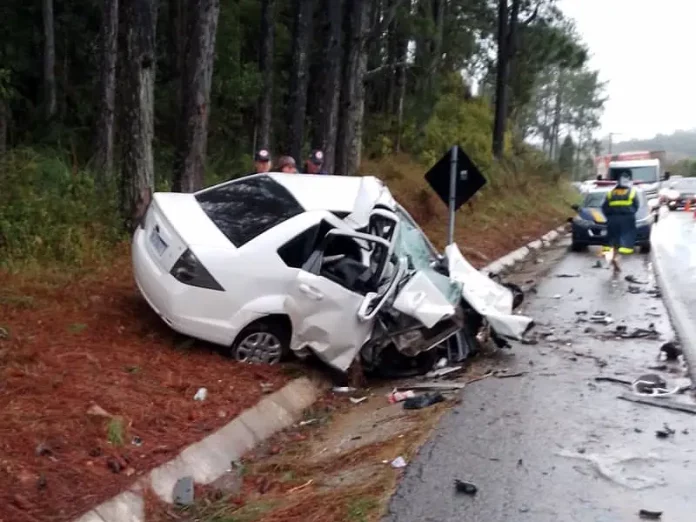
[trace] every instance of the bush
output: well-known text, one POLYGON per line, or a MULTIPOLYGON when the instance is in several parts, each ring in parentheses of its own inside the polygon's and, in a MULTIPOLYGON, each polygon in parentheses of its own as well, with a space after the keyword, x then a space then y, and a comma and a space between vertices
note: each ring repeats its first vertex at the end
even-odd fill
POLYGON ((55 262, 81 265, 92 259, 105 255, 109 247, 122 238, 121 224, 117 211, 116 191, 111 187, 96 191, 93 177, 88 173, 77 168, 71 168, 65 158, 53 151, 40 152, 30 149, 16 149, 6 153, 0 160, 0 266, 7 268, 19 262, 55 262))

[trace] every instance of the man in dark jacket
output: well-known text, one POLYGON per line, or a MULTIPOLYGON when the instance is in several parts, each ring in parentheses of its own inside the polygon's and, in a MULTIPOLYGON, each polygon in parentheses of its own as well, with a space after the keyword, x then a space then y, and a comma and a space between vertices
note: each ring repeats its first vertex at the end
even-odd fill
POLYGON ((308 159, 305 163, 305 173, 310 174, 329 174, 323 168, 324 158, 323 151, 319 150, 314 150, 308 159))
POLYGON ((625 170, 619 173, 617 185, 608 191, 602 206, 602 210, 607 220, 607 226, 608 246, 604 249, 609 252, 609 259, 616 273, 621 269, 618 262, 619 255, 631 255, 634 251, 637 231, 636 226, 636 214, 639 204, 637 190, 632 183, 631 170, 625 170))

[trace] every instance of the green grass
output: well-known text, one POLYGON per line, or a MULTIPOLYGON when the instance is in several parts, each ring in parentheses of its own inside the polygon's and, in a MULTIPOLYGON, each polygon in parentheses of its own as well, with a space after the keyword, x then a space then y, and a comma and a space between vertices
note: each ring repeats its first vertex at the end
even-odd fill
POLYGON ((125 435, 125 431, 123 419, 120 417, 112 417, 107 426, 107 439, 109 443, 115 446, 119 447, 124 445, 125 435))
POLYGON ((370 497, 365 498, 360 498, 352 500, 347 507, 348 522, 368 522, 369 516, 372 513, 379 507, 379 503, 377 499, 370 497))

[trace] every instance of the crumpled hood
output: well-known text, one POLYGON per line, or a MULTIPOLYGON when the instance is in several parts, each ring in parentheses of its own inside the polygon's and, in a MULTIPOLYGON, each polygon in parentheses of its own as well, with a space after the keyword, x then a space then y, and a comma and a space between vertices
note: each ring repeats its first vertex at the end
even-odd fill
POLYGON ((485 317, 493 330, 500 336, 516 340, 520 340, 533 321, 530 317, 513 314, 513 294, 509 289, 499 284, 472 266, 464 257, 456 244, 450 244, 445 249, 445 255, 449 264, 450 279, 462 285, 462 297, 480 314, 485 317))

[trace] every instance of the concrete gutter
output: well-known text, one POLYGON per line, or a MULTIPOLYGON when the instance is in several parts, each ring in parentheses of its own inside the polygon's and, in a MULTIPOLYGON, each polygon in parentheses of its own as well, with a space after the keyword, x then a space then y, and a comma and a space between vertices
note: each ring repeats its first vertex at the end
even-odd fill
POLYGON ((192 477, 196 484, 209 484, 231 470, 231 463, 240 459, 245 453, 274 434, 294 424, 301 418, 303 411, 314 403, 324 391, 324 383, 304 377, 292 381, 281 389, 265 397, 255 406, 245 411, 229 423, 211 435, 185 449, 174 459, 149 472, 147 476, 139 480, 126 491, 101 504, 73 522, 145 522, 145 505, 143 493, 150 488, 165 502, 172 503, 174 486, 182 477, 192 477))
POLYGON ((678 290, 667 275, 665 266, 662 261, 661 247, 658 242, 653 242, 651 253, 651 258, 655 273, 657 282, 662 294, 663 300, 668 311, 671 321, 679 339, 684 357, 688 365, 690 377, 693 383, 696 383, 696 326, 689 318, 688 312, 684 304, 678 298, 678 290))
POLYGON ((533 241, 522 247, 502 257, 486 266, 481 269, 482 272, 492 275, 500 275, 511 269, 516 265, 524 261, 533 253, 550 246, 567 232, 566 226, 562 226, 552 230, 537 240, 533 241))

